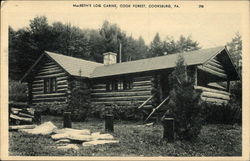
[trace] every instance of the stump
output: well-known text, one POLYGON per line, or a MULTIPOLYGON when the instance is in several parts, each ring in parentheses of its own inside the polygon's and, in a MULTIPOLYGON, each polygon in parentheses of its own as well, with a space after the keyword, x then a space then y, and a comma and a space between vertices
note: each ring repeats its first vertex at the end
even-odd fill
POLYGON ((114 130, 113 119, 114 119, 113 115, 109 114, 105 116, 105 131, 108 132, 113 132, 114 130))
POLYGON ((71 112, 64 112, 63 117, 64 122, 63 127, 66 128, 71 128, 72 126, 71 116, 71 112))
POLYGON ((37 111, 34 111, 34 117, 33 122, 38 125, 42 124, 41 123, 41 113, 37 111))
POLYGON ((163 139, 165 139, 169 142, 174 142, 175 138, 174 133, 174 119, 172 118, 164 118, 162 121, 163 126, 164 130, 163 135, 163 139))

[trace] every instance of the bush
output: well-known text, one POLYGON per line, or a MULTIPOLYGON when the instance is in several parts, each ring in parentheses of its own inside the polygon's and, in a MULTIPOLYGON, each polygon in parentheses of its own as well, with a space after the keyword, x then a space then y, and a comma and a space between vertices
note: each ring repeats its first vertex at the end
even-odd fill
POLYGON ((197 139, 196 138, 200 132, 202 126, 201 105, 200 96, 201 92, 194 89, 194 85, 193 78, 189 76, 188 75, 186 67, 184 64, 184 58, 180 56, 177 62, 176 67, 172 74, 170 75, 169 79, 171 83, 173 88, 170 92, 170 99, 168 107, 169 106, 170 110, 168 114, 169 117, 173 117, 175 120, 175 133, 178 135, 176 136, 180 139, 189 140, 197 139))
POLYGON ((9 101, 20 102, 26 102, 27 100, 27 93, 26 95, 27 86, 25 84, 12 80, 10 80, 9 83, 9 101))
POLYGON ((242 111, 241 104, 237 102, 230 101, 227 105, 221 105, 209 104, 204 102, 203 105, 203 114, 205 119, 205 123, 220 124, 228 124, 241 123, 242 121, 242 111))
POLYGON ((49 115, 47 114, 54 115, 62 115, 64 111, 68 108, 68 104, 59 102, 52 102, 50 103, 39 103, 33 106, 33 107, 36 111, 40 112, 45 115, 49 115))
POLYGON ((69 100, 69 105, 67 111, 71 112, 72 113, 71 118, 72 116, 72 121, 83 121, 87 118, 88 114, 88 112, 90 105, 90 90, 88 89, 74 88, 72 91, 71 98, 69 100))
POLYGON ((120 120, 141 120, 143 116, 142 112, 141 111, 136 109, 135 107, 137 107, 136 105, 138 104, 132 102, 126 106, 120 106, 114 103, 115 104, 109 105, 96 105, 92 106, 90 112, 91 110, 91 116, 98 118, 103 119, 105 115, 109 114, 113 114, 115 119, 120 120), (136 106, 134 107, 129 107, 132 105, 136 106))

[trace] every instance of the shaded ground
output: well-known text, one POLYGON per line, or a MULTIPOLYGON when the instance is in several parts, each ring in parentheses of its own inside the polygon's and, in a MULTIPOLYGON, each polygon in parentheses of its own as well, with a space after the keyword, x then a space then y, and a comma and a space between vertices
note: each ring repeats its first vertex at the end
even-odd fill
MULTIPOLYGON (((57 144, 48 136, 34 135, 18 132, 9 132, 9 141, 10 145, 9 148, 10 155, 15 156, 241 156, 242 147, 241 140, 241 126, 235 125, 207 125, 203 126, 201 133, 196 141, 192 143, 184 141, 177 141, 174 143, 168 143, 162 139, 163 129, 161 125, 157 125, 145 127, 139 122, 131 122, 117 121, 115 124, 115 132, 112 134, 121 142, 118 144, 108 145, 101 145, 90 147, 82 147, 78 150, 60 150, 53 147, 57 144)), ((86 128, 91 129, 92 132, 103 131, 104 125, 103 121, 99 120, 91 120, 80 123, 73 122, 73 128, 82 129, 86 128)), ((52 121, 58 128, 62 128, 63 120, 59 117, 43 116, 42 121, 52 121)))

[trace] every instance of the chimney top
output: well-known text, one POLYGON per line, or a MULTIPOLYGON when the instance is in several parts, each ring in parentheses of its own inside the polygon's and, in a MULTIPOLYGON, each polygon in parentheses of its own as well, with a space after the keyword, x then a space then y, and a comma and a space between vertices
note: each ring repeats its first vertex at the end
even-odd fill
POLYGON ((104 65, 116 64, 117 62, 117 54, 112 52, 106 52, 108 53, 104 53, 103 56, 104 60, 103 61, 104 65))

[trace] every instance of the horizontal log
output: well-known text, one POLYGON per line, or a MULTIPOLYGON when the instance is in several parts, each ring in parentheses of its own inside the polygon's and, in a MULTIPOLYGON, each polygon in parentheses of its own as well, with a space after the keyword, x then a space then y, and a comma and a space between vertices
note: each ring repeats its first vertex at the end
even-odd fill
POLYGON ((56 79, 56 80, 58 84, 61 83, 67 84, 69 82, 66 80, 60 80, 56 79))
POLYGON ((215 63, 215 62, 210 61, 206 64, 210 64, 208 65, 214 66, 220 69, 224 69, 224 67, 220 64, 215 63))
POLYGON ((219 77, 224 78, 226 79, 227 77, 227 75, 223 73, 218 72, 210 69, 204 66, 203 67, 199 66, 198 65, 198 69, 199 69, 206 72, 219 77))
POLYGON ((57 74, 52 74, 41 76, 35 76, 35 78, 43 78, 54 77, 65 76, 67 74, 65 73, 61 73, 57 74))
POLYGON ((209 103, 220 104, 218 105, 226 104, 229 102, 226 100, 214 98, 201 97, 202 100, 209 103))
POLYGON ((32 91, 38 91, 42 90, 43 92, 44 87, 42 86, 38 87, 32 87, 32 91))
POLYGON ((40 84, 32 84, 32 87, 36 88, 37 87, 43 87, 45 85, 42 83, 38 83, 40 84))
POLYGON ((50 70, 42 72, 39 72, 35 75, 40 76, 52 74, 64 73, 64 71, 60 69, 56 69, 58 70, 50 70))
POLYGON ((118 96, 130 96, 145 95, 151 95, 151 91, 136 91, 138 92, 132 91, 121 91, 119 92, 113 92, 97 93, 92 93, 91 96, 96 97, 105 97, 116 96, 120 97, 118 96))
POLYGON ((41 91, 32 91, 32 94, 43 94, 45 92, 43 91, 39 90, 41 91))
POLYGON ((43 83, 44 80, 42 79, 38 79, 40 80, 35 80, 31 82, 33 83, 43 83))
POLYGON ((62 96, 66 96, 66 93, 47 93, 45 94, 35 94, 34 93, 33 98, 41 98, 54 97, 62 96))
POLYGON ((68 87, 68 84, 58 84, 57 87, 57 89, 66 88, 68 87))
POLYGON ((226 100, 230 100, 230 96, 219 93, 209 92, 202 92, 202 94, 200 94, 204 97, 211 98, 216 98, 226 100))
MULTIPOLYGON (((132 92, 141 91, 151 91, 152 89, 152 87, 146 86, 147 87, 135 88, 134 88, 126 90, 121 90, 124 92, 128 91, 132 92)), ((104 93, 109 92, 105 90, 107 89, 91 89, 91 92, 94 93, 104 93)))
POLYGON ((56 78, 57 81, 64 80, 68 80, 68 76, 60 76, 56 78))
POLYGON ((205 87, 199 86, 194 86, 195 89, 199 89, 203 91, 209 92, 218 93, 230 96, 230 93, 229 93, 225 91, 218 90, 205 87))
POLYGON ((105 97, 97 98, 93 98, 90 100, 97 101, 131 101, 144 100, 144 101, 149 97, 152 95, 145 95, 143 96, 130 96, 124 97, 126 96, 122 97, 105 97))
POLYGON ((30 114, 23 113, 19 112, 18 115, 21 116, 25 117, 34 118, 34 116, 30 114))
POLYGON ((221 62, 215 57, 209 61, 219 64, 221 64, 221 62))
POLYGON ((56 67, 58 67, 58 65, 57 64, 53 64, 51 65, 47 65, 42 67, 41 70, 48 69, 56 67))
POLYGON ((32 118, 28 118, 19 116, 12 114, 10 114, 10 118, 18 120, 27 121, 31 122, 32 120, 32 118))
POLYGON ((150 81, 143 81, 139 82, 135 82, 133 83, 133 87, 142 86, 152 86, 152 82, 150 81))
POLYGON ((34 125, 19 125, 9 126, 9 129, 12 130, 25 129, 32 129, 36 127, 36 125, 32 124, 34 125))
POLYGON ((151 88, 152 90, 152 86, 150 85, 144 85, 142 86, 133 86, 132 90, 133 89, 140 89, 151 88))
POLYGON ((207 86, 210 88, 216 89, 224 91, 227 91, 225 87, 218 85, 214 85, 208 84, 207 86))
POLYGON ((223 69, 217 67, 210 64, 207 64, 204 66, 210 69, 221 73, 226 74, 226 71, 223 69))

